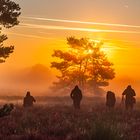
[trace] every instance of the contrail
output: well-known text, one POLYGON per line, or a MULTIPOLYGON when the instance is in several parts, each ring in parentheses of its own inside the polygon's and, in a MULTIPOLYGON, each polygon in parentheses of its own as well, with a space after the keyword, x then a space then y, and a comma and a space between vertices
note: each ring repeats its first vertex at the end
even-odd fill
POLYGON ((13 35, 25 37, 30 38, 32 38, 45 39, 45 40, 48 39, 46 40, 55 39, 55 38, 41 37, 43 36, 30 35, 22 34, 18 33, 6 32, 7 33, 13 35))
POLYGON ((29 28, 33 28, 44 29, 59 30, 65 30, 76 31, 89 32, 93 32, 108 33, 119 33, 134 34, 140 34, 140 32, 135 31, 131 31, 119 30, 103 30, 99 29, 85 28, 70 27, 61 26, 57 26, 43 25, 29 24, 23 23, 19 25, 29 28))
POLYGON ((104 23, 92 22, 80 21, 76 20, 72 20, 58 19, 45 18, 31 17, 21 17, 23 18, 36 20, 51 21, 56 22, 71 23, 85 24, 90 25, 95 25, 108 26, 121 27, 136 28, 140 28, 140 26, 138 25, 132 25, 122 24, 118 24, 104 23))

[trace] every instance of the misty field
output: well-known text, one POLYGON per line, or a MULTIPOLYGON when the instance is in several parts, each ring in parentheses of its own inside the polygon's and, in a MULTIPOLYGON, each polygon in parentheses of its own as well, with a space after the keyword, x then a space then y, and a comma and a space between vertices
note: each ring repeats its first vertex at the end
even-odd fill
POLYGON ((118 104, 114 110, 107 110, 105 106, 103 101, 95 103, 96 99, 92 104, 92 100, 86 100, 90 102, 83 101, 81 106, 81 110, 76 110, 72 107, 72 103, 70 100, 68 104, 59 100, 59 103, 54 105, 42 104, 37 104, 32 108, 28 109, 24 109, 21 105, 16 105, 10 116, 5 116, 7 117, 0 118, 1 123, 0 128, 0 139, 3 140, 140 140, 140 115, 139 104, 136 109, 132 111, 125 111, 123 107, 118 104))

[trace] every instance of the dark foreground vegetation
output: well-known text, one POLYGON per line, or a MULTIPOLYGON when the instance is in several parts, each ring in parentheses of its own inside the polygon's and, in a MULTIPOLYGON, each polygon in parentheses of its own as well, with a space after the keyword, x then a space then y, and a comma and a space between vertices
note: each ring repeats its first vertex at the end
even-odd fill
POLYGON ((105 108, 104 104, 96 105, 96 106, 86 104, 82 105, 81 110, 74 110, 71 106, 59 104, 54 106, 38 105, 30 109, 25 109, 20 106, 16 106, 14 110, 12 111, 11 115, 1 118, 0 119, 0 139, 3 140, 140 140, 140 110, 136 109, 132 111, 126 111, 120 106, 116 107, 115 110, 110 110, 110 111, 105 108))

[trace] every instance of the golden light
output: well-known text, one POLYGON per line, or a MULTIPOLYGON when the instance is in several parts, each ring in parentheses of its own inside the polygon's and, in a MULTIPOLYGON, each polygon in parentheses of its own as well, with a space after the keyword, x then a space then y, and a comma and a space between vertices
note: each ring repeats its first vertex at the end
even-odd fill
POLYGON ((101 51, 105 53, 107 56, 107 57, 112 58, 114 56, 115 52, 115 48, 113 46, 109 45, 105 46, 105 44, 102 48, 101 46, 101 51))
POLYGON ((112 51, 108 48, 104 47, 102 47, 101 50, 102 51, 106 54, 112 51))
POLYGON ((88 52, 88 54, 92 54, 93 52, 93 50, 89 49, 88 52))
POLYGON ((89 49, 84 52, 86 54, 92 54, 93 52, 93 50, 89 49))

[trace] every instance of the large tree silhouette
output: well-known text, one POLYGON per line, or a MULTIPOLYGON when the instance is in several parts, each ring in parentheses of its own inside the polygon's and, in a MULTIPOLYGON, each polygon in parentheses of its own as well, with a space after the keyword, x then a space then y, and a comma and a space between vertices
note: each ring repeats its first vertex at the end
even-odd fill
POLYGON ((71 38, 67 38, 68 49, 69 50, 65 52, 61 50, 55 50, 52 56, 57 58, 58 61, 52 62, 51 65, 52 68, 56 68, 62 74, 58 76, 57 75, 58 81, 54 83, 55 85, 56 86, 52 88, 59 89, 68 89, 77 84, 81 86, 81 88, 83 88, 92 92, 96 93, 101 91, 100 88, 102 86, 108 86, 109 84, 109 80, 113 79, 115 76, 114 69, 112 68, 113 64, 109 62, 105 54, 101 50, 101 46, 103 45, 102 41, 97 43, 93 41, 90 41, 86 38, 77 39, 74 37, 69 37, 71 38))
POLYGON ((14 2, 10 0, 0 0, 0 26, 1 24, 0 31, 0 63, 5 62, 5 59, 13 52, 14 48, 14 46, 5 46, 4 47, 3 42, 8 39, 6 35, 2 35, 1 33, 2 27, 3 26, 6 28, 10 28, 16 25, 18 25, 19 22, 18 19, 17 19, 20 14, 20 9, 19 5, 14 2))

